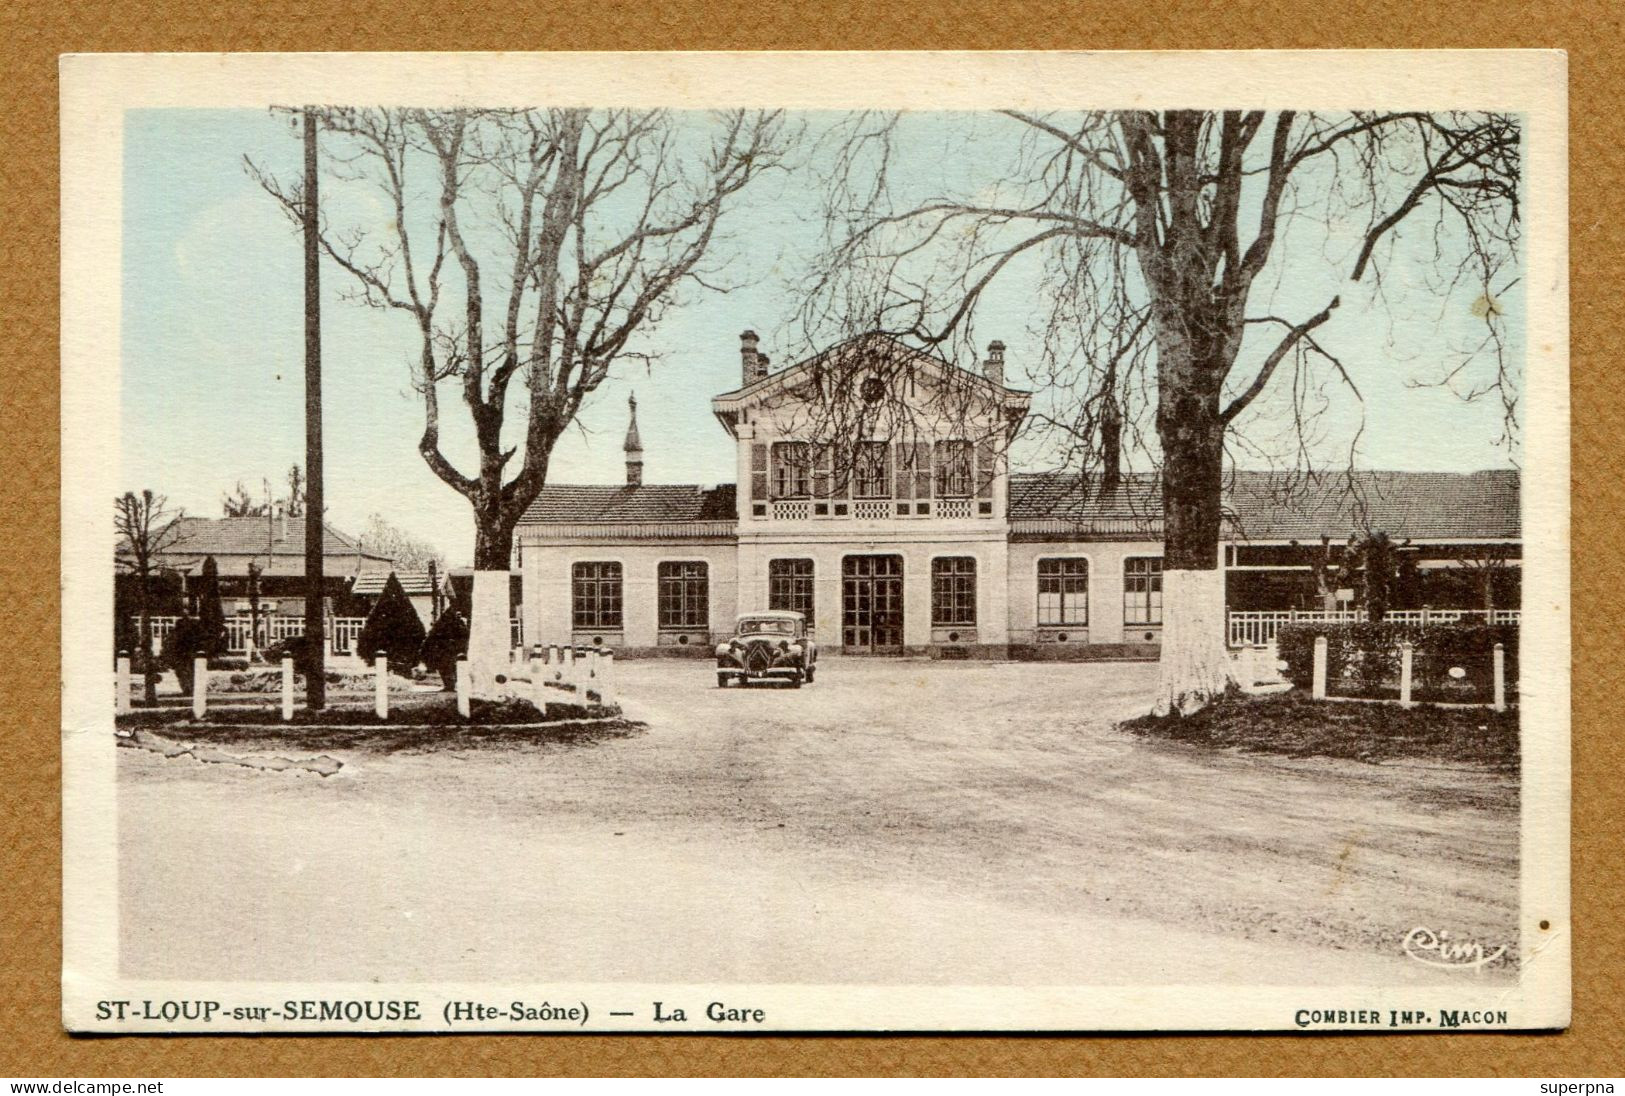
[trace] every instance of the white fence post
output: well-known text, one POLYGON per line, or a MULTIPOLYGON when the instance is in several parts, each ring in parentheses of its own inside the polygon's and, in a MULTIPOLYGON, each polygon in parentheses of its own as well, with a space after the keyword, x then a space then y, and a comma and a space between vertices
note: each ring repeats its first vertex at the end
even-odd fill
POLYGON ((543 649, 539 643, 532 647, 530 663, 531 687, 533 704, 541 711, 545 713, 546 707, 546 681, 547 673, 544 668, 543 649))
POLYGON ((281 716, 284 721, 292 721, 294 710, 294 659, 286 654, 280 661, 281 669, 281 716))
POLYGON ((206 710, 206 700, 208 681, 208 667, 206 657, 200 655, 193 658, 193 719, 202 719, 206 710))
POLYGON ((386 655, 382 652, 377 652, 374 659, 375 681, 375 715, 381 719, 388 719, 388 665, 386 655))
POLYGON ((468 660, 466 654, 462 654, 457 657, 455 675, 455 686, 457 710, 460 716, 464 718, 469 718, 471 714, 471 684, 469 678, 468 660))
POLYGON ((600 697, 600 704, 605 707, 611 707, 615 705, 617 700, 615 686, 615 668, 613 650, 606 650, 602 653, 598 673, 599 677, 598 690, 600 697))
POLYGON ((120 650, 116 664, 116 701, 115 708, 116 714, 125 714, 131 711, 130 687, 131 683, 131 659, 126 652, 120 650))
POLYGON ((560 681, 566 688, 574 688, 576 680, 575 673, 575 648, 571 645, 562 648, 562 660, 560 676, 560 681))
POLYGON ((1312 699, 1321 700, 1326 698, 1327 684, 1328 639, 1324 636, 1317 636, 1315 640, 1312 685, 1312 699))
POLYGON ((1494 647, 1493 656, 1493 674, 1494 688, 1493 707, 1496 712, 1506 711, 1505 686, 1505 652, 1503 643, 1497 642, 1494 647))
POLYGON ((1409 709, 1412 705, 1413 656, 1413 643, 1406 641, 1401 644, 1400 690, 1400 706, 1409 709))
POLYGON ((550 683, 559 679, 561 658, 558 643, 548 645, 546 652, 546 678, 550 683))

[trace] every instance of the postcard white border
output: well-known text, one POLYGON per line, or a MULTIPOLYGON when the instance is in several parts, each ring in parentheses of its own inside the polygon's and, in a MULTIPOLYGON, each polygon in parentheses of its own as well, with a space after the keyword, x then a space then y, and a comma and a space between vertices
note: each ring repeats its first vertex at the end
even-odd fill
MULTIPOLYGON (((1527 118, 1528 365, 1525 383, 1523 729, 1521 968, 1519 982, 1493 995, 1510 1031, 1567 1027, 1570 1007, 1569 832, 1569 508, 1567 58, 1552 51, 1285 51, 1281 52, 314 54, 73 55, 62 59, 62 455, 64 1024, 75 1031, 129 1031, 140 1025, 97 1019, 96 1002, 108 999, 212 998, 250 1003, 309 997, 416 998, 428 1015, 422 1024, 390 1024, 389 1030, 445 1030, 439 1005, 458 999, 557 1001, 700 999, 741 993, 769 1011, 773 1030, 1290 1030, 1298 1007, 1458 1009, 1492 995, 1462 987, 1152 985, 1091 987, 420 985, 131 982, 119 979, 115 780, 111 674, 83 669, 110 666, 113 534, 109 506, 118 486, 122 136, 124 110, 157 107, 252 107, 309 102, 499 105, 525 87, 550 104, 925 109, 1162 107, 1344 109, 1390 106, 1515 111, 1527 118)), ((283 1022, 262 1026, 178 1022, 163 1030, 361 1030, 369 1025, 283 1022)), ((647 1030, 596 1016, 585 1031, 647 1030)), ((733 1030, 701 1020, 661 1030, 733 1030)), ((501 1022, 458 1024, 454 1030, 510 1030, 501 1022)), ((582 1031, 574 1022, 543 1028, 582 1031)))

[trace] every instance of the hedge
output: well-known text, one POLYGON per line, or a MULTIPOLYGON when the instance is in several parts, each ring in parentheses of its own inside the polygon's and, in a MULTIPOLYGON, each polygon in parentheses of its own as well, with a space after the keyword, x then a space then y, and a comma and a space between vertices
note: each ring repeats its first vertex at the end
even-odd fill
POLYGON ((1515 624, 1454 623, 1452 624, 1381 623, 1296 624, 1280 627, 1276 644, 1288 678, 1299 688, 1311 688, 1315 639, 1325 635, 1328 647, 1327 668, 1328 689, 1338 685, 1365 694, 1398 694, 1402 643, 1413 643, 1412 695, 1418 699, 1461 699, 1468 689, 1485 702, 1493 697, 1493 652, 1496 642, 1504 646, 1507 697, 1514 696, 1518 675, 1519 627, 1515 624), (1448 674, 1454 666, 1466 671, 1459 681, 1448 674))

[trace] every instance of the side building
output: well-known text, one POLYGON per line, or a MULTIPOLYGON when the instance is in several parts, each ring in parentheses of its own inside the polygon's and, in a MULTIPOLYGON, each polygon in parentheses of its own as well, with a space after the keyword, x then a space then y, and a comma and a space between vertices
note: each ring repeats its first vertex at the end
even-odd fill
MULTIPOLYGON (((1005 454, 1029 407, 1030 394, 1005 385, 1003 344, 992 343, 979 374, 877 335, 864 336, 774 373, 752 332, 741 336, 741 386, 712 399, 712 409, 735 449, 737 485, 646 485, 634 402, 626 442, 626 482, 618 486, 548 485, 520 522, 516 542, 525 642, 599 644, 633 655, 707 653, 740 612, 766 608, 802 611, 821 647, 846 653, 927 654, 943 657, 1156 657, 1162 630, 1161 496, 1155 476, 1127 474, 1110 490, 1077 475, 1010 472, 1005 454)), ((1511 470, 1462 474, 1362 472, 1304 484, 1261 471, 1227 475, 1225 566, 1231 643, 1269 642, 1277 625, 1292 619, 1355 619, 1357 591, 1342 583, 1354 536, 1386 532, 1402 562, 1394 610, 1449 619, 1477 611, 1504 619, 1517 613, 1520 522, 1517 473, 1511 470)))

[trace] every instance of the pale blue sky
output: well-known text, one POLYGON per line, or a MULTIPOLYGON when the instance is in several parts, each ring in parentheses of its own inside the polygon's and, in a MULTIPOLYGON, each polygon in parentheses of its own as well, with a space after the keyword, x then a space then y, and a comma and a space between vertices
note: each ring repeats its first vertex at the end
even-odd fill
MULTIPOLYGON (((298 173, 300 149, 286 122, 255 110, 145 110, 126 114, 125 149, 120 486, 153 489, 193 514, 217 516, 220 495, 240 479, 256 492, 263 477, 280 489, 285 472, 303 453, 301 244, 292 226, 242 169, 245 153, 286 178, 298 173)), ((652 375, 635 366, 600 389, 554 454, 551 482, 619 482, 627 390, 636 388, 649 482, 730 482, 734 477, 733 451, 710 411, 710 396, 738 386, 738 332, 753 327, 778 365, 805 342, 791 323, 807 258, 819 244, 819 190, 809 171, 766 177, 724 220, 728 232, 715 251, 736 289, 726 295, 689 291, 643 344, 662 355, 652 375)), ((444 550, 455 564, 468 561, 473 539, 466 501, 429 472, 414 448, 422 426, 420 401, 406 383, 414 334, 407 320, 340 299, 346 276, 329 264, 323 272, 328 510, 336 526, 357 533, 373 511, 444 550)), ((1321 337, 1346 363, 1366 399, 1359 462, 1366 467, 1467 471, 1509 464, 1495 403, 1467 405, 1444 391, 1408 387, 1405 381, 1443 361, 1450 341, 1471 328, 1466 303, 1390 289, 1386 306, 1377 307, 1369 294, 1350 294, 1321 337)), ((997 118, 916 115, 904 131, 901 188, 920 195, 989 179, 1015 136, 997 118)), ((1045 308, 1034 300, 1032 271, 1013 270, 978 312, 977 337, 1007 342, 1013 384, 1037 354, 1045 308)), ((1279 293, 1279 310, 1308 315, 1336 289, 1340 241, 1333 239, 1322 263, 1299 269, 1279 293)), ((447 453, 465 468, 473 466, 460 403, 443 398, 447 453)), ((1353 433, 1358 407, 1340 398, 1324 427, 1333 451, 1353 433)), ((1505 299, 1516 354, 1521 354, 1522 294, 1505 299)), ((1281 428, 1263 420, 1251 432, 1266 439, 1281 428)))

